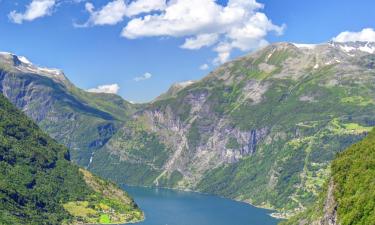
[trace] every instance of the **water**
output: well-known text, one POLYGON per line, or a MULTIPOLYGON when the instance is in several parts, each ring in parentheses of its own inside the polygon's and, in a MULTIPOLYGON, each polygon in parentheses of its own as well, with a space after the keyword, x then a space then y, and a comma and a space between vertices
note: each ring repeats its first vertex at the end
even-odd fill
POLYGON ((146 215, 146 220, 135 225, 275 225, 279 221, 269 216, 272 211, 257 208, 247 204, 209 195, 164 189, 136 187, 131 187, 125 186, 124 188, 135 200, 146 215))

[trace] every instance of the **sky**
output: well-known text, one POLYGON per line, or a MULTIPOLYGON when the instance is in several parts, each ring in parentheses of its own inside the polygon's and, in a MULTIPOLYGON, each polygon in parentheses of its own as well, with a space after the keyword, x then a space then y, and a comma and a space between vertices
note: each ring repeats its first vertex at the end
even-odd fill
POLYGON ((220 65, 234 58, 247 54, 272 42, 322 43, 334 39, 338 41, 355 40, 375 41, 375 18, 374 14, 375 0, 316 0, 312 1, 286 0, 132 0, 0 0, 0 50, 26 57, 36 65, 62 69, 66 75, 76 86, 89 91, 98 92, 117 93, 127 100, 137 102, 148 102, 164 92, 174 83, 200 79, 220 65))

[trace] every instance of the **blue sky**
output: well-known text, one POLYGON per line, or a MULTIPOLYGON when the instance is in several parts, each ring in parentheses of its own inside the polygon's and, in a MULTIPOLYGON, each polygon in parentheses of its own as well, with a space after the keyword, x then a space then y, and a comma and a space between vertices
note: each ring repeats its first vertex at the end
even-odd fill
POLYGON ((118 94, 131 101, 142 102, 151 100, 168 89, 171 84, 182 81, 199 79, 225 61, 247 53, 264 45, 267 40, 269 43, 283 41, 305 43, 319 43, 328 41, 343 31, 358 32, 365 28, 375 28, 375 0, 318 0, 310 1, 288 0, 233 0, 237 10, 252 11, 241 18, 238 13, 229 14, 224 17, 219 17, 217 12, 226 13, 227 1, 195 0, 187 6, 181 3, 178 9, 184 10, 189 7, 201 10, 185 11, 198 21, 196 25, 187 20, 176 25, 170 24, 171 20, 165 19, 175 16, 172 11, 169 16, 162 17, 170 6, 187 0, 174 0, 162 5, 163 0, 137 0, 143 2, 143 7, 130 7, 133 2, 118 0, 35 0, 33 1, 49 4, 47 9, 35 8, 40 11, 25 13, 32 0, 0 0, 0 50, 26 56, 29 60, 38 65, 62 69, 70 80, 82 89, 88 89, 107 84, 118 84, 120 88, 118 94), (103 11, 103 7, 114 2, 118 4, 103 11), (158 18, 151 16, 151 22, 144 19, 151 15, 158 15, 158 18), (233 18, 233 24, 226 23, 233 18), (258 4, 263 4, 263 8, 258 4))

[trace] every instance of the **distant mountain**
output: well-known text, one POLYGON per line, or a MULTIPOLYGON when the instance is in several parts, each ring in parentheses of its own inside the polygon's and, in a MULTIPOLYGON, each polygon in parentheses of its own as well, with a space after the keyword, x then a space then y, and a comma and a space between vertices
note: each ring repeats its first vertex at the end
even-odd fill
POLYGON ((118 96, 110 94, 90 93, 77 88, 66 78, 63 72, 57 69, 42 68, 34 65, 24 57, 19 57, 9 53, 0 53, 0 91, 14 104, 40 125, 42 129, 46 131, 53 137, 70 148, 72 152, 72 159, 82 166, 88 166, 90 158, 94 149, 99 148, 104 145, 109 138, 114 134, 120 125, 128 116, 132 110, 131 104, 125 101, 118 96))
POLYGON ((329 225, 370 224, 375 224, 375 192, 373 187, 375 187, 375 131, 372 131, 364 140, 351 146, 337 157, 332 163, 332 173, 327 181, 329 181, 318 199, 317 203, 305 211, 286 222, 282 223, 284 225, 288 224, 293 225, 297 224, 304 225, 329 225))
POLYGON ((39 73, 20 71, 20 65, 5 63, 1 60, 0 90, 14 103, 40 124, 43 129, 72 149, 72 159, 95 173, 121 183, 136 185, 152 185, 194 190, 211 193, 286 212, 302 209, 314 202, 330 172, 330 163, 339 152, 365 137, 375 123, 375 59, 373 43, 332 43, 316 45, 281 43, 272 44, 258 51, 223 65, 201 80, 175 85, 167 92, 151 103, 139 105, 131 105, 117 96, 103 94, 95 95, 76 88, 69 82, 63 83, 39 73), (45 104, 45 98, 49 99, 54 104, 45 104))
POLYGON ((77 224, 122 223, 139 221, 143 218, 143 214, 131 198, 114 184, 100 179, 86 170, 80 169, 69 161, 70 155, 68 150, 45 134, 29 119, 0 95, 0 199, 0 224, 77 224))

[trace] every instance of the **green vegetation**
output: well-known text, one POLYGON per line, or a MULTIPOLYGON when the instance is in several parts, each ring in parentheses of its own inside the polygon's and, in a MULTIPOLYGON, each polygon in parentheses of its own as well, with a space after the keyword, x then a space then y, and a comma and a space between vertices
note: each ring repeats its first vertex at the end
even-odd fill
POLYGON ((158 185, 164 187, 177 187, 179 181, 183 179, 183 175, 178 171, 173 171, 169 176, 166 174, 160 178, 158 180, 158 185))
MULTIPOLYGON (((375 192, 373 187, 375 187, 375 130, 373 130, 365 139, 351 146, 343 152, 337 155, 336 159, 332 163, 331 168, 331 178, 332 182, 334 199, 332 204, 337 206, 337 223, 343 225, 349 225, 356 224, 367 225, 374 224, 375 218, 375 192)), ((298 224, 300 220, 310 223, 316 221, 321 221, 330 213, 326 211, 326 202, 329 194, 326 186, 321 193, 318 201, 305 211, 293 217, 282 224, 287 225, 298 224)), ((330 216, 335 217, 335 215, 330 216)))
POLYGON ((332 175, 335 185, 335 190, 334 195, 338 205, 338 216, 340 224, 344 225, 357 224, 373 224, 375 220, 375 137, 375 131, 372 131, 366 139, 352 146, 338 156, 332 163, 332 175))
POLYGON ((113 184, 102 180, 94 176, 87 171, 82 170, 70 163, 70 155, 68 150, 46 135, 29 119, 7 101, 4 97, 0 95, 0 217, 0 224, 20 224, 59 224, 63 223, 67 224, 79 222, 88 223, 99 223, 102 214, 106 213, 112 222, 120 223, 141 220, 143 215, 131 198, 113 184))
POLYGON ((188 136, 187 135, 189 147, 194 148, 196 148, 201 140, 201 136, 199 130, 199 129, 196 122, 194 122, 191 127, 189 131, 188 136))
POLYGON ((169 154, 169 150, 159 139, 156 133, 149 131, 146 125, 139 121, 137 122, 130 121, 120 130, 114 136, 103 149, 101 149, 95 153, 95 157, 89 169, 99 175, 107 178, 121 184, 124 183, 132 185, 152 185, 156 177, 158 177, 162 170, 162 167, 167 159, 169 154), (114 172, 115 171, 122 171, 120 172, 114 172))
POLYGON ((371 99, 365 99, 361 96, 349 96, 351 97, 346 97, 342 99, 341 100, 342 103, 346 103, 356 105, 362 106, 366 106, 370 104, 374 104, 374 101, 371 99))
POLYGON ((230 137, 226 145, 226 148, 231 149, 239 149, 237 148, 241 147, 236 138, 232 137, 230 137))

